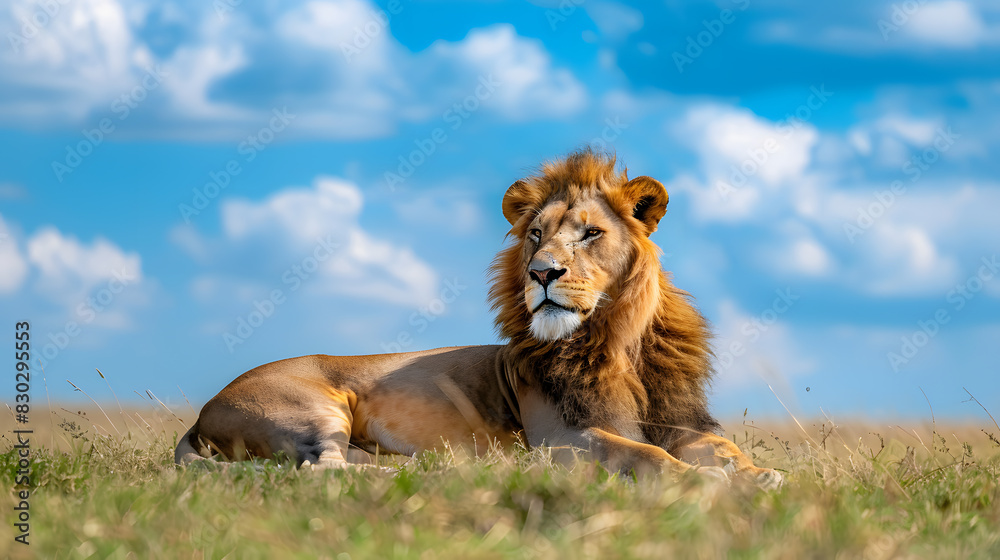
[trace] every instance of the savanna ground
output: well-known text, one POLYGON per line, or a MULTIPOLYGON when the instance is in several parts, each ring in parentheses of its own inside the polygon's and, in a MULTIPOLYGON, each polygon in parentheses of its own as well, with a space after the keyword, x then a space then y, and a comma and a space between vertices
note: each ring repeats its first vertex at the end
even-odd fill
MULTIPOLYGON (((552 464, 544 451, 516 449, 476 459, 451 449, 415 457, 379 457, 390 469, 312 472, 269 461, 221 468, 212 464, 184 469, 172 465, 173 443, 195 416, 191 408, 179 417, 150 398, 148 409, 58 407, 33 409, 29 546, 14 542, 14 494, 8 491, 0 502, 5 521, 0 528, 0 556, 15 558, 636 558, 1000 558, 1000 430, 984 411, 984 425, 847 424, 739 419, 726 423, 727 433, 761 464, 785 471, 786 484, 780 491, 767 493, 740 488, 724 489, 691 475, 677 481, 612 476, 594 464, 581 464, 571 471, 552 464)), ((3 417, 2 477, 13 489, 18 460, 12 447, 13 415, 3 417)))

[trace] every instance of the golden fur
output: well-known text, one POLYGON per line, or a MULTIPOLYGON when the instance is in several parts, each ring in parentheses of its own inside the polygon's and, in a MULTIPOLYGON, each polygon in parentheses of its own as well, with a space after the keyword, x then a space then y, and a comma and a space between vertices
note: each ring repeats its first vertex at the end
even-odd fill
POLYGON ((582 151, 543 166, 540 174, 514 183, 508 190, 501 209, 511 224, 510 244, 497 255, 491 271, 490 301, 496 314, 495 324, 506 345, 440 349, 410 353, 351 357, 307 356, 268 364, 245 373, 206 404, 197 422, 179 443, 174 457, 180 464, 215 455, 231 460, 284 453, 302 465, 337 467, 368 460, 367 452, 385 451, 410 454, 448 441, 482 452, 490 442, 508 444, 520 437, 533 446, 550 445, 558 458, 570 461, 580 449, 612 470, 675 474, 694 467, 720 478, 743 477, 769 488, 781 483, 778 472, 755 467, 732 443, 714 434, 720 428, 708 412, 705 390, 712 374, 708 327, 686 293, 673 287, 659 263, 660 251, 649 238, 666 212, 668 196, 661 183, 647 176, 629 180, 613 157, 582 151))

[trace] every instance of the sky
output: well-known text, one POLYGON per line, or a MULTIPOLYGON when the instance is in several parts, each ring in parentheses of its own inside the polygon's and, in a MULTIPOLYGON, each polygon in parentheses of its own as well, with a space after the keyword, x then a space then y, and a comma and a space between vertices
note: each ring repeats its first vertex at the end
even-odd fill
MULTIPOLYGON (((0 8, 0 313, 0 337, 15 338, 15 321, 29 321, 33 347, 32 399, 63 403, 148 401, 147 390, 172 407, 200 406, 239 374, 262 363, 305 354, 366 354, 498 342, 486 301, 487 271, 509 228, 499 209, 506 187, 549 161, 586 146, 614 152, 630 173, 658 178, 670 193, 669 209, 654 237, 676 285, 690 292, 716 332, 712 409, 720 418, 787 418, 786 408, 798 417, 990 421, 970 393, 996 416, 1000 411, 1000 161, 1000 63, 1000 5, 982 0, 795 2, 791 0, 490 2, 323 0, 295 2, 92 0, 12 0, 0 8)), ((0 384, 0 398, 13 403, 15 384, 0 384)))

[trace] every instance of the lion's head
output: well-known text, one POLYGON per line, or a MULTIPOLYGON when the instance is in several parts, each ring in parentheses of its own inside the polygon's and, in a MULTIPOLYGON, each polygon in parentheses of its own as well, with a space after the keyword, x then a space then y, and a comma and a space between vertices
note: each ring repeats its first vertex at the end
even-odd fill
POLYGON ((614 158, 585 151, 573 154, 564 160, 543 166, 542 174, 515 182, 508 190, 503 200, 503 213, 512 226, 510 233, 516 242, 497 258, 492 296, 494 306, 500 310, 498 325, 505 336, 515 338, 527 331, 538 342, 547 342, 572 338, 591 325, 605 328, 616 313, 626 315, 633 328, 623 325, 613 326, 637 334, 636 326, 645 326, 655 309, 659 293, 659 251, 648 238, 666 212, 668 195, 662 184, 654 179, 643 176, 628 180, 625 170, 616 170, 614 158))

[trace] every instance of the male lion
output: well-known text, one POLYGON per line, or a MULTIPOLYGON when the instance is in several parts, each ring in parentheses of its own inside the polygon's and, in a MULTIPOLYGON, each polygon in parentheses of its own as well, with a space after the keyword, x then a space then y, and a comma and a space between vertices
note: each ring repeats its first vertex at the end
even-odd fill
POLYGON ((492 269, 490 300, 497 315, 495 323, 507 345, 445 348, 418 352, 348 357, 316 355, 278 361, 245 372, 206 404, 194 426, 180 439, 174 459, 181 464, 217 454, 228 461, 271 456, 281 451, 302 466, 335 467, 370 461, 369 453, 377 451, 410 454, 451 442, 481 453, 492 443, 510 444, 523 435, 530 446, 551 446, 560 460, 570 460, 579 449, 612 471, 677 474, 692 468, 723 478, 739 477, 769 488, 779 485, 782 477, 774 470, 755 467, 735 444, 715 434, 720 428, 707 409, 705 387, 712 373, 707 323, 689 302, 689 294, 673 287, 660 265, 658 247, 648 238, 666 212, 668 194, 661 183, 644 175, 628 181, 625 170, 616 170, 614 157, 584 151, 543 166, 541 174, 513 183, 501 203, 514 242, 497 256, 492 269))

